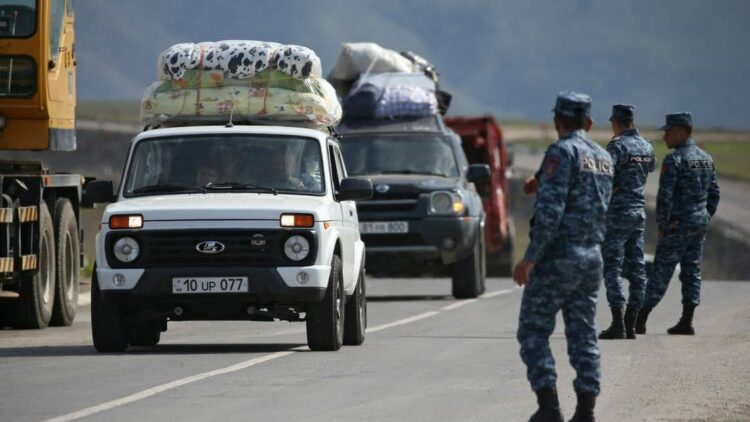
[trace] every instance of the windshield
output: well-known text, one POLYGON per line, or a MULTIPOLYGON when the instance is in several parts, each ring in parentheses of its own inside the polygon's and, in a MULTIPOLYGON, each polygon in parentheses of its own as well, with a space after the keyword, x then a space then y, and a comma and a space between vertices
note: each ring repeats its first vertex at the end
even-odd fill
POLYGON ((221 135, 160 138, 142 141, 137 144, 131 158, 124 190, 124 196, 173 193, 239 191, 285 193, 324 194, 320 145, 318 141, 310 138, 252 135, 221 135))
POLYGON ((449 138, 434 135, 420 136, 378 135, 357 135, 347 136, 341 141, 341 146, 348 172, 353 175, 400 174, 429 174, 450 177, 458 177, 457 164, 449 138))
POLYGON ((36 0, 11 0, 9 1, 0 1, 0 38, 25 38, 34 34, 36 30, 36 0))

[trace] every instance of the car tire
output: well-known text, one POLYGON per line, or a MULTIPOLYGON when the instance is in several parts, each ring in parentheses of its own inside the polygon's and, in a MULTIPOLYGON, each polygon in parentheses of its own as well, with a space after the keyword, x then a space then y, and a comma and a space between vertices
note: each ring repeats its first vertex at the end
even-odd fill
POLYGON ((358 281, 354 293, 347 298, 346 304, 344 328, 344 345, 352 345, 356 346, 364 344, 367 324, 367 300, 366 295, 365 272, 363 267, 360 272, 358 281))
POLYGON ((142 347, 151 347, 155 346, 159 343, 161 331, 159 324, 155 321, 148 321, 137 324, 133 324, 128 327, 128 341, 130 345, 142 347))
POLYGON ((515 226, 513 220, 509 218, 507 230, 508 235, 503 244, 502 250, 498 252, 492 253, 487 255, 488 260, 487 265, 487 271, 490 276, 497 277, 512 277, 514 244, 515 236, 515 226))
POLYGON ((19 288, 20 298, 7 302, 7 319, 11 326, 18 329, 39 329, 47 327, 51 319, 53 310, 55 294, 56 262, 54 229, 51 217, 46 203, 42 202, 39 207, 40 242, 38 260, 38 270, 31 275, 25 275, 21 277, 19 288))
POLYGON ((76 314, 79 290, 80 256, 80 241, 78 227, 74 211, 69 199, 58 199, 56 206, 55 217, 56 249, 57 253, 56 266, 55 299, 50 326, 71 326, 76 314))
POLYGON ((120 353, 125 351, 128 346, 128 334, 118 305, 106 299, 100 290, 95 265, 94 267, 91 284, 91 320, 92 334, 94 346, 97 351, 103 353, 120 353))
POLYGON ((484 249, 484 239, 483 230, 481 230, 476 237, 475 243, 471 253, 466 257, 458 261, 451 266, 452 278, 452 293, 454 297, 458 299, 475 298, 484 292, 485 287, 486 267, 486 259, 484 249))
POLYGON ((331 270, 328 284, 324 298, 320 303, 309 304, 306 313, 306 326, 308 345, 312 351, 334 351, 339 350, 343 342, 345 303, 345 293, 343 289, 342 270, 342 263, 338 256, 334 254, 331 264, 331 270))

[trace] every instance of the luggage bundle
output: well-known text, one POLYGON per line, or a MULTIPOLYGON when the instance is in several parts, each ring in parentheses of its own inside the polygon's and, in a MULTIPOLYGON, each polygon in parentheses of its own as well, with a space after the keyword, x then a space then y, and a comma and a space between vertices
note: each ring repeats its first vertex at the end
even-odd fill
POLYGON ((451 95, 439 89, 439 76, 433 65, 423 58, 411 52, 398 52, 383 48, 374 43, 345 43, 334 68, 328 77, 342 100, 346 118, 365 118, 388 119, 422 117, 439 114, 445 114, 450 103, 451 95))
POLYGON ((226 123, 230 118, 237 123, 272 123, 282 121, 286 124, 322 128, 337 124, 341 117, 341 108, 334 89, 322 76, 320 60, 314 52, 306 47, 265 42, 264 41, 230 41, 177 44, 164 51, 158 58, 158 80, 146 89, 141 102, 141 117, 145 127, 171 126, 202 123, 226 123))

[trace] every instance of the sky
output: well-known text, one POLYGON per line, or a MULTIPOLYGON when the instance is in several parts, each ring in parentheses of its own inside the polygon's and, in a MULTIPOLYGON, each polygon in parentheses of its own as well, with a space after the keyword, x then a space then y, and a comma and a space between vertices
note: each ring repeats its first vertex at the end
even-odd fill
POLYGON ((431 60, 440 72, 442 86, 454 94, 453 114, 492 114, 500 118, 539 121, 548 120, 557 91, 572 90, 590 94, 594 101, 593 114, 596 121, 605 121, 613 103, 635 104, 638 121, 646 125, 659 125, 669 111, 692 110, 696 126, 706 128, 750 129, 750 54, 746 54, 750 33, 750 1, 638 0, 616 2, 585 0, 472 1, 434 0, 329 1, 281 0, 270 1, 186 0, 85 0, 76 2, 76 22, 79 99, 84 100, 138 100, 146 86, 156 79, 156 59, 159 53, 175 43, 242 39, 251 39, 304 45, 314 49, 322 60, 325 74, 334 65, 342 42, 373 41, 398 51, 411 50, 431 60))

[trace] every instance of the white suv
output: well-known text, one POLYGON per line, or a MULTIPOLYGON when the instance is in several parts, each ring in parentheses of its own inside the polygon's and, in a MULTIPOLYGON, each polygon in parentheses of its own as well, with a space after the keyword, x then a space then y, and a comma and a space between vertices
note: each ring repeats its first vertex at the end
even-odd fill
POLYGON ((360 345, 365 339, 366 317, 364 266, 365 245, 360 238, 355 200, 372 196, 371 181, 361 178, 347 178, 337 140, 325 133, 312 129, 266 126, 236 126, 226 125, 159 129, 141 133, 133 140, 118 193, 115 198, 110 180, 88 182, 83 202, 96 203, 116 201, 106 207, 96 242, 96 265, 92 283, 92 329, 95 348, 101 352, 121 352, 129 346, 156 346, 169 321, 204 320, 306 321, 308 345, 314 350, 338 350, 342 344, 360 345))

